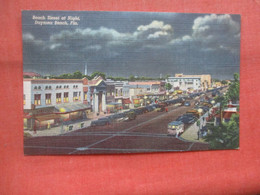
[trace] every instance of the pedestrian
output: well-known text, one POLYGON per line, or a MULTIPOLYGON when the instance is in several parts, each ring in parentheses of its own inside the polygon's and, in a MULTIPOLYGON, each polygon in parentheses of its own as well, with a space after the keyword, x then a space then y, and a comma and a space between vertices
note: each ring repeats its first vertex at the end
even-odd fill
POLYGON ((165 111, 168 112, 168 108, 166 106, 165 111))

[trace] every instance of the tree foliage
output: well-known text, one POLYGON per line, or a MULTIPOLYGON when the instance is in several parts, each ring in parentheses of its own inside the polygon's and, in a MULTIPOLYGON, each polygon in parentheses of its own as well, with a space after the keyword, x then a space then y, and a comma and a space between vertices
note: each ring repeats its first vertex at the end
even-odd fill
POLYGON ((214 127, 214 126, 209 127, 210 133, 207 134, 207 136, 205 136, 205 140, 210 143, 210 149, 237 149, 239 146, 239 115, 237 114, 233 114, 229 122, 228 123, 224 123, 219 126, 214 127))
POLYGON ((234 75, 234 81, 230 84, 227 94, 226 93, 227 98, 233 102, 237 102, 239 99, 239 90, 240 86, 239 81, 239 76, 236 72, 234 75))
POLYGON ((100 76, 104 79, 106 79, 106 74, 102 72, 96 71, 97 72, 93 72, 90 77, 90 79, 92 79, 96 77, 96 76, 100 76))
MULTIPOLYGON (((220 122, 220 126, 213 126, 213 125, 209 127, 210 132, 205 138, 206 141, 210 144, 210 148, 213 149, 234 149, 239 147, 239 115, 237 114, 233 114, 230 119, 230 121, 226 123, 220 122)), ((239 99, 239 76, 236 72, 234 75, 234 79, 230 85, 228 90, 226 94, 223 96, 219 96, 215 98, 216 102, 220 102, 221 108, 222 111, 224 108, 230 100, 233 102, 237 102, 239 99)))
POLYGON ((173 84, 167 83, 165 85, 165 89, 169 91, 170 90, 171 90, 173 86, 171 85, 173 84))

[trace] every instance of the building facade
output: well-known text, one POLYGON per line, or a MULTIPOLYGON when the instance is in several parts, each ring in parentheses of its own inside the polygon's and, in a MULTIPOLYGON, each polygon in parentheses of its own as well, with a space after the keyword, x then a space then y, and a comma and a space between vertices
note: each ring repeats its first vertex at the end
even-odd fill
POLYGON ((105 112, 106 112, 106 96, 107 90, 106 92, 107 86, 107 85, 104 80, 101 76, 98 76, 88 82, 89 86, 88 95, 88 102, 89 100, 91 107, 92 105, 92 111, 96 113, 105 112))
POLYGON ((24 127, 28 129, 37 129, 46 128, 57 125, 62 122, 72 120, 81 119, 86 117, 86 111, 92 109, 87 100, 83 93, 88 91, 88 82, 86 78, 83 79, 24 79, 23 83, 24 93, 23 97, 24 111, 24 127))
POLYGON ((201 89, 205 91, 206 90, 212 86, 211 77, 212 76, 208 74, 196 75, 185 75, 182 73, 179 73, 175 74, 175 77, 190 78, 198 78, 199 76, 201 84, 201 89))
POLYGON ((200 90, 201 88, 201 78, 199 77, 168 77, 166 80, 167 83, 170 83, 173 87, 173 89, 179 89, 184 91, 195 90, 200 90))

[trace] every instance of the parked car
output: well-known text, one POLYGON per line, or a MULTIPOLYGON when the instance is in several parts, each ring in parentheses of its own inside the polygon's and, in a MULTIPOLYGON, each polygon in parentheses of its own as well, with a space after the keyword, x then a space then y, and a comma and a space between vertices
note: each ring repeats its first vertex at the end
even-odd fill
POLYGON ((177 118, 176 121, 180 121, 184 123, 185 124, 192 124, 196 122, 197 120, 198 119, 194 116, 189 114, 187 115, 183 115, 177 118))
POLYGON ((191 114, 198 118, 200 117, 200 115, 198 111, 199 110, 194 109, 190 109, 192 110, 189 110, 185 113, 190 114, 191 114))
POLYGON ((111 124, 109 118, 105 117, 101 118, 97 119, 99 120, 91 121, 91 126, 102 126, 111 124))
POLYGON ((129 111, 125 114, 126 116, 125 121, 134 120, 136 119, 136 113, 133 111, 129 111))
POLYGON ((164 112, 165 110, 165 106, 161 105, 159 107, 155 109, 155 111, 160 112, 164 112))
POLYGON ((189 101, 185 101, 184 104, 184 106, 189 106, 187 107, 191 106, 191 103, 189 101))
POLYGON ((149 106, 151 105, 147 106, 146 105, 146 109, 149 111, 147 112, 150 112, 154 110, 153 106, 149 106))
POLYGON ((117 122, 121 122, 126 120, 129 118, 127 118, 125 113, 117 113, 115 117, 115 121, 117 122))
POLYGON ((180 121, 173 121, 169 123, 168 126, 168 135, 171 135, 178 136, 182 133, 184 132, 184 123, 180 121))

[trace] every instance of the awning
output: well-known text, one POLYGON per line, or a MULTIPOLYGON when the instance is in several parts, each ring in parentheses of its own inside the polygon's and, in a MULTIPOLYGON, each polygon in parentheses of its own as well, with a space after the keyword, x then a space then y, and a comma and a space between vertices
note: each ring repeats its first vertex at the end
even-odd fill
POLYGON ((68 113, 73 112, 86 110, 91 108, 91 106, 81 103, 76 103, 78 104, 73 103, 75 104, 65 104, 57 105, 56 104, 55 109, 57 109, 59 113, 68 113))
POLYGON ((44 115, 36 116, 35 119, 36 120, 40 122, 42 121, 51 120, 58 119, 61 117, 59 115, 55 114, 50 114, 48 115, 44 115))
POLYGON ((23 118, 29 119, 32 118, 32 115, 29 115, 29 113, 24 113, 23 118))
POLYGON ((131 104, 132 103, 128 97, 127 99, 123 99, 123 104, 131 104))

